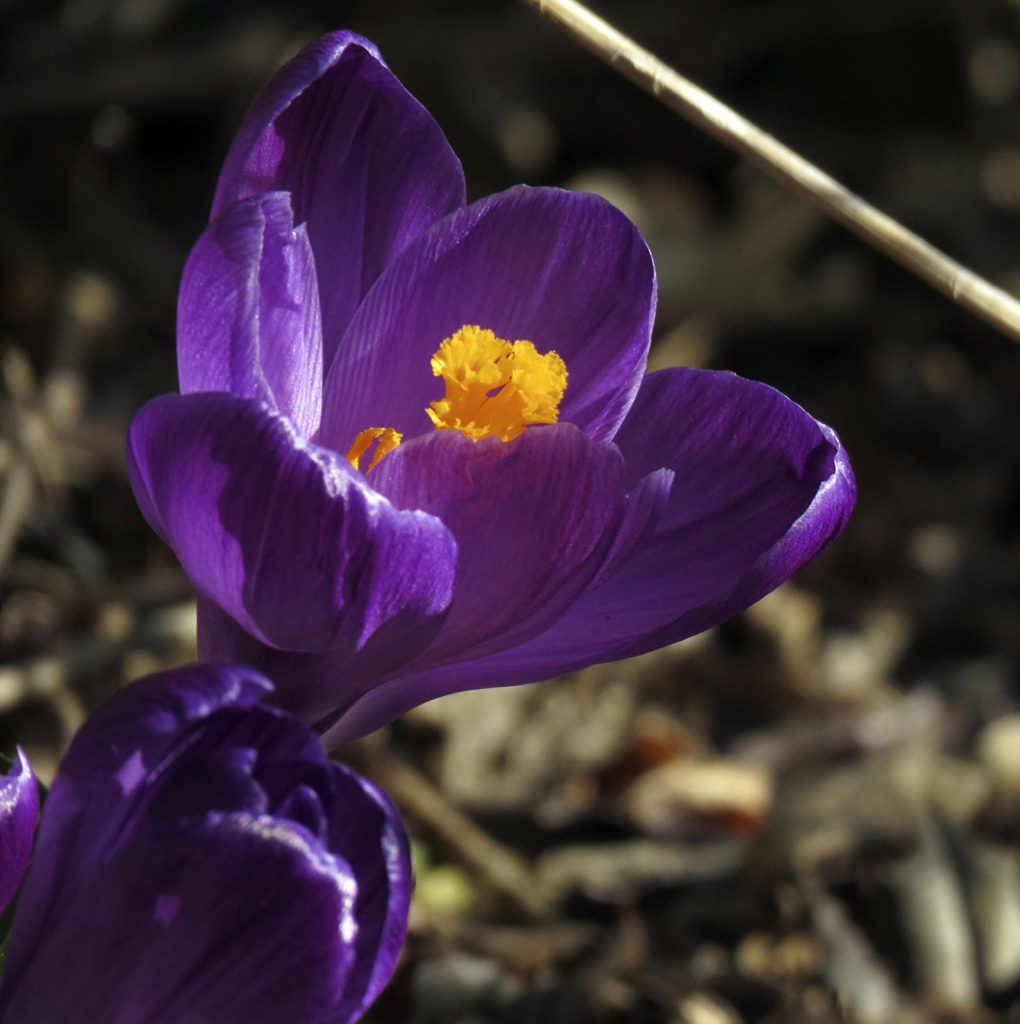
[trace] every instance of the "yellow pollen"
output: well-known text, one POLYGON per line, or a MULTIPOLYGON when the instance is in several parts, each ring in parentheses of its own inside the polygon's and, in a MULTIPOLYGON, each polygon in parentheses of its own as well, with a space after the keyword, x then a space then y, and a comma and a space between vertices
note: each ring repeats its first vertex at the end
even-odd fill
POLYGON ((391 428, 371 427, 360 432, 349 449, 345 457, 355 469, 359 469, 360 460, 375 442, 375 448, 365 472, 372 470, 382 458, 398 446, 404 435, 391 428))
POLYGON ((495 435, 504 441, 515 439, 528 425, 556 423, 567 380, 567 369, 563 360, 554 350, 541 355, 530 340, 507 341, 499 338, 490 330, 466 325, 442 343, 431 359, 432 373, 445 379, 445 396, 431 403, 426 412, 437 429, 455 429, 474 439, 495 435))

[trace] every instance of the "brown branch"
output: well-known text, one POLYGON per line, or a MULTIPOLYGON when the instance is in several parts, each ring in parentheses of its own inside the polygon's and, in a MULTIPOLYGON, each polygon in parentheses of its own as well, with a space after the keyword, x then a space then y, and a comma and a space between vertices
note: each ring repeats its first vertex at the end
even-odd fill
POLYGON ((916 275, 1014 340, 1020 342, 1020 302, 957 262, 844 187, 839 182, 655 57, 576 0, 521 0, 558 22, 571 36, 619 72, 780 183, 814 202, 823 212, 916 275))
POLYGON ((495 840, 449 802, 444 795, 423 776, 401 760, 390 750, 385 758, 373 762, 371 773, 402 808, 455 851, 459 859, 492 890, 510 901, 525 916, 535 921, 549 918, 550 904, 531 868, 518 854, 495 840))

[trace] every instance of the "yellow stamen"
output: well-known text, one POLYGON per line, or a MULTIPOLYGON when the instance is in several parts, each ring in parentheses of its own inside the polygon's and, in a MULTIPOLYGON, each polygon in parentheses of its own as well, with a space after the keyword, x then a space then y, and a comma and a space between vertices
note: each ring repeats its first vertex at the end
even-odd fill
POLYGON ((530 341, 508 341, 498 338, 491 330, 466 325, 441 344, 431 360, 433 374, 445 380, 445 396, 431 404, 426 412, 437 429, 456 429, 474 439, 495 435, 504 441, 511 441, 532 424, 556 423, 558 408, 566 387, 567 371, 564 361, 554 350, 541 355, 530 341))
POLYGON ((374 427, 365 429, 358 434, 346 455, 346 459, 350 462, 355 469, 359 469, 360 460, 372 445, 377 442, 368 466, 365 472, 371 471, 383 457, 398 446, 403 438, 402 434, 391 428, 374 427))

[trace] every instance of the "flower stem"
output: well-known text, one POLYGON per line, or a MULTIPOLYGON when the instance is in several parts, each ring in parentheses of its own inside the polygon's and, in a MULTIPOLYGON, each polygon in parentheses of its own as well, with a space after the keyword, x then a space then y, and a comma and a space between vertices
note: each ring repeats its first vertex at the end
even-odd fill
POLYGON ((971 312, 977 315, 1014 340, 1020 342, 1020 304, 1015 298, 957 262, 840 184, 839 182, 664 63, 576 0, 521 0, 558 22, 580 43, 660 101, 789 188, 809 198, 829 216, 971 312))

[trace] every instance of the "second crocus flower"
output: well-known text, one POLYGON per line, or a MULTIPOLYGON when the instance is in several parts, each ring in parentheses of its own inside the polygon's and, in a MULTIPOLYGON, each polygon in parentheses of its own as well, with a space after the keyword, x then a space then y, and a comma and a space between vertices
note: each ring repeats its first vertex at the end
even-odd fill
MULTIPOLYGON (((19 897, 0 993, 1 1024, 183 1024, 188 1021, 209 1024, 349 1024, 360 1016, 391 974, 405 934, 411 886, 407 840, 395 811, 378 789, 326 757, 316 737, 291 717, 261 704, 272 689, 264 678, 246 669, 197 667, 151 677, 119 692, 82 727, 62 761, 44 810, 31 864, 19 897)), ((0 863, 5 878, 21 877, 3 850, 0 863)), ((35 804, 23 792, 18 801, 30 817, 35 804)))

